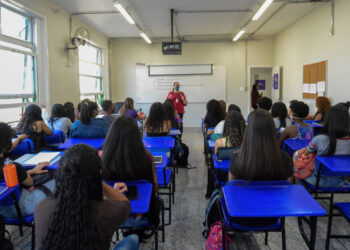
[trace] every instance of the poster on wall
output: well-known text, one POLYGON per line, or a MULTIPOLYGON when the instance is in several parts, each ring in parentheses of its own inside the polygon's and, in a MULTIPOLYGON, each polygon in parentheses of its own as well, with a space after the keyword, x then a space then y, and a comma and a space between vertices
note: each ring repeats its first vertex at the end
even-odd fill
POLYGON ((278 74, 274 74, 273 87, 276 91, 278 88, 278 74))
POLYGON ((259 90, 265 90, 266 88, 266 81, 264 80, 255 80, 256 85, 257 83, 258 89, 259 90))

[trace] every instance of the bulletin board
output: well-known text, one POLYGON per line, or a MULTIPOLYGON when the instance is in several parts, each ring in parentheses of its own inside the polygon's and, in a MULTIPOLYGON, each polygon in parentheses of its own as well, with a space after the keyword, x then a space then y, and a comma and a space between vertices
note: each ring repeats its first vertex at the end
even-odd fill
POLYGON ((303 98, 316 98, 320 96, 326 96, 327 66, 327 61, 323 61, 317 63, 305 65, 303 67, 303 83, 302 94, 303 98))

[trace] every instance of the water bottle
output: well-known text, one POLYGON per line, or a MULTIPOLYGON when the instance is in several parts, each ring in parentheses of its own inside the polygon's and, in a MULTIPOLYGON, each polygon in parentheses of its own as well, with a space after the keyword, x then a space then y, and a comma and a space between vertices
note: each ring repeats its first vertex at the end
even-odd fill
POLYGON ((15 164, 11 161, 10 160, 6 160, 5 162, 5 166, 3 167, 4 179, 5 177, 6 186, 10 188, 18 185, 18 180, 16 168, 15 164))

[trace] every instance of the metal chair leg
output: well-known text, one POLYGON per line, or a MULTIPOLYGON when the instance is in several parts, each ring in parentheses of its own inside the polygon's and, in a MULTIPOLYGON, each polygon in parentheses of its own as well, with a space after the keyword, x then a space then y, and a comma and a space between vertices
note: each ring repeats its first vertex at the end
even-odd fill
POLYGON ((329 250, 330 240, 331 231, 333 215, 333 193, 331 193, 329 209, 329 213, 327 229, 326 244, 325 249, 328 250, 329 250))
POLYGON ((269 244, 268 243, 268 232, 265 232, 265 245, 269 244))
POLYGON ((32 229, 32 240, 31 244, 32 250, 35 250, 35 226, 33 222, 32 229))

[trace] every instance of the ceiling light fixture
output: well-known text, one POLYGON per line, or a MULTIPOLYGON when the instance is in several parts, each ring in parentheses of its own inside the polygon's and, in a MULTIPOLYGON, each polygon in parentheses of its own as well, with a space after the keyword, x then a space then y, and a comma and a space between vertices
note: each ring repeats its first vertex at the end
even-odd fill
POLYGON ((266 10, 271 4, 274 1, 272 0, 266 0, 261 6, 257 12, 255 14, 252 19, 254 21, 258 20, 260 17, 266 10))
POLYGON ((140 36, 149 44, 153 43, 152 42, 149 38, 144 32, 140 32, 140 36))
POLYGON ((243 30, 243 29, 239 31, 233 39, 233 41, 237 41, 246 31, 247 30, 243 30))
POLYGON ((135 22, 130 15, 124 8, 119 1, 116 1, 114 5, 114 6, 124 17, 130 24, 135 24, 135 22))

